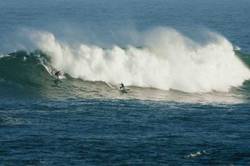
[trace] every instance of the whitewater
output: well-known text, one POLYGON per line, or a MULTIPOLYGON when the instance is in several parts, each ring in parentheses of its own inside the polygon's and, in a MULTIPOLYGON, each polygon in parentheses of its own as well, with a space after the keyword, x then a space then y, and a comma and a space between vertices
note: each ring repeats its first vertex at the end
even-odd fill
POLYGON ((118 84, 122 82, 128 86, 133 86, 153 88, 165 90, 176 90, 186 92, 194 93, 218 91, 221 92, 227 92, 233 87, 240 87, 244 82, 250 78, 250 71, 235 53, 233 46, 225 37, 214 32, 206 32, 207 38, 205 42, 198 42, 172 28, 160 27, 142 34, 140 47, 129 45, 125 48, 114 45, 109 48, 103 48, 96 45, 83 43, 73 44, 59 40, 54 34, 47 31, 30 31, 29 36, 35 46, 40 50, 49 56, 50 64, 54 68, 70 75, 71 77, 89 81, 103 81, 110 84, 118 84))

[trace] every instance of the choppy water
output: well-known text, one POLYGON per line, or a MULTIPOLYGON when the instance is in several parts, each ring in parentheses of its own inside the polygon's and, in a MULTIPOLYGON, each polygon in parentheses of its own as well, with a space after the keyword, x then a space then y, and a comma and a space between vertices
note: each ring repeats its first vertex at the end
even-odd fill
POLYGON ((0 165, 250 165, 250 159, 250 113, 249 56, 250 50, 249 29, 250 1, 246 0, 198 1, 150 0, 146 2, 139 0, 116 1, 112 0, 102 1, 61 0, 36 2, 31 0, 9 1, 0 0, 0 148, 0 165), (53 73, 59 70, 64 73, 64 79, 57 80, 53 73), (128 93, 119 92, 119 85, 122 81, 128 89, 128 93))
POLYGON ((91 100, 43 101, 34 101, 30 100, 25 102, 18 102, 14 108, 11 102, 7 102, 1 105, 1 149, 1 161, 3 165, 174 165, 178 164, 183 165, 228 165, 232 164, 245 165, 249 162, 249 132, 247 132, 249 127, 249 106, 245 105, 216 105, 186 104, 162 102, 155 102, 135 100, 91 100))

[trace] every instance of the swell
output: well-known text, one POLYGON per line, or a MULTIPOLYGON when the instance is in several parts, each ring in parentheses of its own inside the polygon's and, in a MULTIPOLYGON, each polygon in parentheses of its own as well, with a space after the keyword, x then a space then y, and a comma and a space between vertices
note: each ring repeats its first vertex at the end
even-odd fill
MULTIPOLYGON (((40 88, 47 86, 45 85, 51 86, 53 82, 55 82, 56 78, 53 74, 53 70, 57 70, 50 65, 51 61, 48 55, 40 50, 36 50, 32 52, 21 50, 20 51, 14 52, 1 57, 0 60, 0 81, 1 85, 6 84, 10 84, 11 86, 15 85, 20 85, 29 88, 35 87, 40 88)), ((235 53, 242 61, 246 66, 250 67, 250 55, 237 50, 235 53)), ((75 79, 66 73, 65 74, 66 76, 63 82, 67 81, 72 83, 72 81, 79 81, 83 83, 87 81, 89 84, 88 80, 83 80, 75 79)), ((242 85, 237 88, 244 89, 250 92, 250 80, 245 80, 242 85)))
POLYGON ((113 84, 125 83, 126 85, 150 88, 155 88, 165 90, 175 90, 192 93, 203 92, 210 92, 214 91, 227 92, 233 87, 240 87, 244 82, 250 78, 250 72, 246 65, 241 60, 234 51, 233 46, 227 39, 220 35, 213 33, 208 33, 206 42, 199 43, 171 28, 159 28, 145 34, 141 43, 142 47, 129 46, 125 49, 115 45, 108 49, 104 49, 95 45, 90 45, 83 43, 76 45, 60 41, 52 33, 46 32, 33 32, 31 36, 36 46, 51 58, 51 66, 68 74, 72 77, 90 81, 101 81, 113 84))
MULTIPOLYGON (((53 89, 55 78, 52 71, 60 70, 66 74, 66 79, 62 81, 65 90, 71 91, 75 83, 80 84, 88 84, 87 88, 91 86, 91 82, 105 82, 109 85, 117 85, 122 82, 129 86, 170 90, 195 93, 219 91, 220 92, 228 92, 234 87, 244 90, 250 89, 249 81, 250 75, 249 69, 250 63, 249 55, 233 49, 232 44, 223 37, 217 34, 210 34, 210 40, 204 44, 198 43, 172 29, 158 29, 147 34, 141 47, 128 46, 127 48, 123 48, 116 46, 106 49, 96 46, 81 43, 77 46, 73 46, 59 40, 52 34, 48 32, 31 32, 32 41, 39 48, 33 52, 23 51, 19 51, 0 57, 0 82, 2 87, 9 85, 9 87, 15 85, 23 87, 25 89, 36 88, 53 89)), ((98 83, 93 86, 101 85, 98 83)))
POLYGON ((29 52, 25 51, 18 51, 9 54, 0 58, 0 76, 1 80, 9 83, 22 85, 27 87, 42 86, 46 84, 46 81, 50 80, 51 78, 49 74, 44 66, 44 63, 47 62, 47 56, 40 51, 29 52))

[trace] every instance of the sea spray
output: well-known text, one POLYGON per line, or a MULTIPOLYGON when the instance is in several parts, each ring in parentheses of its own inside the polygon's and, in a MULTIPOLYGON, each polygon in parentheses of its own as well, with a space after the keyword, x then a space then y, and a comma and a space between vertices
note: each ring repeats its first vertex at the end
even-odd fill
POLYGON ((250 71, 240 60, 234 53, 232 44, 225 38, 219 34, 213 33, 209 33, 209 41, 204 44, 198 43, 175 30, 170 28, 158 28, 143 35, 144 41, 141 48, 133 46, 129 46, 125 49, 118 46, 114 46, 110 49, 106 49, 93 45, 89 45, 82 43, 77 46, 73 46, 64 42, 60 41, 50 32, 33 31, 31 35, 32 39, 36 46, 50 57, 51 61, 51 65, 55 68, 64 72, 75 78, 91 81, 102 81, 113 84, 118 84, 123 81, 126 85, 145 87, 151 87, 166 90, 172 89, 187 92, 200 92, 221 91, 225 92, 229 91, 231 87, 235 87, 239 86, 246 80, 250 78, 250 71))

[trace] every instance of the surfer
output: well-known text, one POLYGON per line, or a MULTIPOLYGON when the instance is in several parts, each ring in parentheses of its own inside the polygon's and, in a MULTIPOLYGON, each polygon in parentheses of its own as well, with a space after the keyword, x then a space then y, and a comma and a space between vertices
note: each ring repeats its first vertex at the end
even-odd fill
POLYGON ((125 90, 125 87, 123 83, 121 83, 120 86, 120 90, 125 90))
POLYGON ((120 86, 120 91, 123 93, 127 93, 127 91, 123 83, 121 83, 120 86))
POLYGON ((55 75, 57 78, 58 79, 60 79, 61 74, 62 75, 61 71, 57 71, 56 70, 55 75))
POLYGON ((60 71, 55 71, 54 76, 55 74, 56 79, 54 81, 57 86, 61 81, 61 77, 63 76, 63 73, 60 71))

